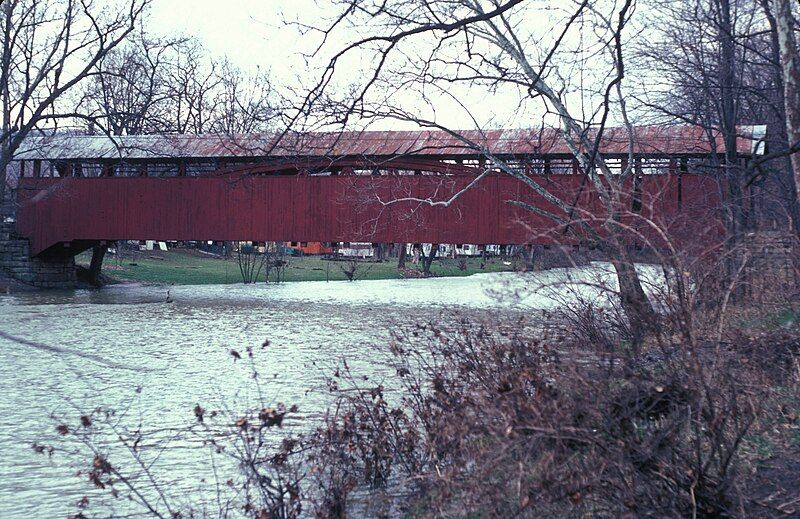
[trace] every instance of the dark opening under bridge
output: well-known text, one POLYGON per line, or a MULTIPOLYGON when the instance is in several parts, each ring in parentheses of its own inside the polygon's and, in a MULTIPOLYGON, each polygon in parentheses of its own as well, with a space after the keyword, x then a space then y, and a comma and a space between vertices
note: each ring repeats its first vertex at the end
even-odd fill
MULTIPOLYGON (((576 209, 573 218, 605 217, 602 204, 557 130, 499 130, 462 134, 478 145, 478 149, 444 132, 426 131, 287 135, 280 139, 267 135, 125 136, 58 136, 29 138, 16 156, 19 163, 17 233, 30 241, 30 255, 43 257, 72 255, 100 241, 133 240, 294 241, 519 244, 576 240, 549 219, 512 202, 566 215, 534 190, 498 167, 499 160, 576 209), (486 170, 487 174, 449 204, 432 204, 424 201, 443 202, 466 188, 486 170)), ((719 181, 709 157, 723 149, 721 139, 712 144, 702 128, 678 126, 638 128, 634 133, 632 155, 626 130, 607 129, 599 148, 614 172, 621 172, 632 158, 635 166, 621 197, 634 213, 680 230, 683 237, 719 233, 719 181)), ((742 161, 753 155, 755 139, 742 136, 737 144, 742 161)))

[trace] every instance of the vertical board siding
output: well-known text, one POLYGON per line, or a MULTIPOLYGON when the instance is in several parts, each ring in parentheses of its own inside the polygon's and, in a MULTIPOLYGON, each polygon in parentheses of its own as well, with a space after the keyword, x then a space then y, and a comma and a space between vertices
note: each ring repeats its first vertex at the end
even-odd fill
MULTIPOLYGON (((346 176, 315 177, 297 176, 127 178, 23 178, 19 190, 18 232, 30 240, 33 255, 57 244, 77 240, 219 240, 412 242, 496 244, 565 242, 564 230, 542 215, 535 214, 508 203, 516 199, 565 218, 564 212, 518 180, 498 174, 486 178, 447 207, 433 206, 416 200, 383 205, 378 202, 410 198, 445 200, 465 187, 471 179, 466 176, 346 176)), ((652 223, 674 232, 677 240, 718 240, 721 235, 719 186, 714 178, 682 174, 683 203, 678 209, 678 177, 670 175, 646 176, 642 181, 642 215, 623 215, 623 223, 632 229, 631 241, 663 240, 653 228, 652 223)), ((596 190, 579 175, 550 175, 533 177, 545 189, 567 203, 577 202, 575 215, 599 231, 606 216, 596 190)), ((620 196, 622 207, 630 207, 632 182, 628 182, 620 196)))

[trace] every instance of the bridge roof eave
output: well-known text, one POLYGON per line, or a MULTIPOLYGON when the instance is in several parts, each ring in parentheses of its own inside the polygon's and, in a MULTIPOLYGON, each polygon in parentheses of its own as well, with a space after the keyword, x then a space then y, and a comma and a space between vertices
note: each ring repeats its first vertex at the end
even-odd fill
MULTIPOLYGON (((536 158, 572 158, 569 148, 558 130, 545 128, 537 130, 491 130, 484 132, 469 131, 461 132, 480 148, 466 146, 463 142, 444 132, 418 131, 319 133, 278 137, 263 135, 138 135, 117 137, 68 135, 35 136, 27 139, 15 155, 16 160, 173 162, 188 161, 270 161, 286 159, 296 160, 370 157, 380 160, 401 157, 415 157, 440 160, 479 159, 483 148, 498 157, 523 159, 536 158)), ((663 127, 636 127, 634 137, 634 156, 641 157, 705 156, 723 149, 718 133, 710 139, 705 129, 692 126, 667 126, 663 127)), ((608 128, 601 141, 600 152, 610 157, 628 157, 629 144, 627 131, 620 128, 608 128)), ((737 151, 742 156, 753 155, 758 148, 763 129, 748 127, 737 140, 737 151)))
MULTIPOLYGON (((378 165, 383 162, 401 159, 417 159, 423 161, 449 161, 480 160, 484 155, 479 154, 469 155, 342 155, 283 157, 229 156, 212 157, 205 156, 174 157, 108 157, 74 156, 67 155, 53 156, 46 155, 36 156, 26 154, 15 156, 15 160, 40 160, 75 163, 106 163, 153 164, 207 163, 212 162, 254 164, 277 164, 281 163, 292 164, 328 160, 332 164, 342 161, 360 160, 364 162, 378 165)), ((527 154, 499 154, 494 156, 501 160, 517 161, 544 160, 573 160, 575 155, 562 153, 541 154, 537 153, 527 154)), ((699 159, 708 157, 713 154, 708 152, 654 153, 633 153, 633 158, 648 159, 699 159)), ((622 160, 629 158, 630 153, 603 153, 604 158, 622 160)), ((739 158, 751 158, 753 153, 738 153, 739 158)), ((715 154, 720 157, 724 156, 724 152, 720 151, 715 154)))

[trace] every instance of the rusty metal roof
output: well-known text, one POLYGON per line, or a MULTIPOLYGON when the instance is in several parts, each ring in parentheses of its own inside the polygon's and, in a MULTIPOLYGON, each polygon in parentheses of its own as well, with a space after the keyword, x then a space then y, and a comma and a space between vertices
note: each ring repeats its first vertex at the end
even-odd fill
MULTIPOLYGON (((538 129, 514 129, 456 132, 470 143, 442 131, 361 131, 357 132, 288 134, 279 139, 276 134, 229 135, 225 134, 171 135, 97 136, 60 135, 28 137, 15 155, 16 160, 88 160, 121 159, 152 160, 287 157, 343 157, 347 156, 392 157, 408 155, 478 157, 482 148, 496 155, 530 155, 571 156, 570 151, 560 131, 554 128, 538 129)), ((635 154, 656 156, 673 155, 705 155, 715 150, 720 154, 724 148, 719 132, 712 132, 712 139, 702 126, 650 126, 634 128, 633 149, 635 154)), ((628 151, 628 131, 624 128, 607 128, 601 141, 600 152, 609 155, 626 155, 628 151)), ((740 155, 756 154, 765 127, 740 127, 741 136, 736 141, 740 155)))

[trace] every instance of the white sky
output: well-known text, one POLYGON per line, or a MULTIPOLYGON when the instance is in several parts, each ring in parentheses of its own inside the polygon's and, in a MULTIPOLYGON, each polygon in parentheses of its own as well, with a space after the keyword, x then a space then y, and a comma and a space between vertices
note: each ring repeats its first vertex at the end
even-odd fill
MULTIPOLYGON (((333 16, 342 8, 326 9, 324 0, 153 0, 148 27, 155 34, 196 36, 214 57, 226 56, 234 63, 247 71, 258 67, 269 70, 276 83, 298 87, 311 84, 318 76, 303 57, 303 52, 309 53, 319 41, 319 34, 301 34, 296 25, 286 25, 285 20, 300 20, 323 27, 325 18, 333 16)), ((541 109, 526 110, 522 115, 518 110, 519 99, 489 98, 484 93, 477 99, 473 91, 465 97, 471 111, 488 127, 532 127, 541 124, 541 109)), ((447 126, 463 129, 474 126, 471 120, 458 106, 446 107, 446 102, 436 104, 436 119, 447 126)), ((554 10, 552 6, 568 7, 572 4, 569 0, 533 0, 534 9, 540 9, 543 16, 526 19, 538 31, 551 31, 545 11, 554 10)), ((328 42, 328 51, 341 48, 343 41, 328 42)), ((573 104, 573 115, 580 115, 580 100, 573 104)), ((381 124, 377 127, 388 129, 396 126, 397 122, 381 124)), ((357 74, 359 62, 352 62, 353 74, 357 74)))
POLYGON ((155 32, 166 35, 184 34, 197 37, 214 56, 227 56, 230 60, 244 69, 251 69, 257 66, 270 69, 278 77, 291 77, 303 61, 298 52, 301 45, 308 45, 310 38, 302 38, 296 27, 285 25, 282 20, 291 19, 319 10, 312 0, 153 0, 149 26, 155 32))

